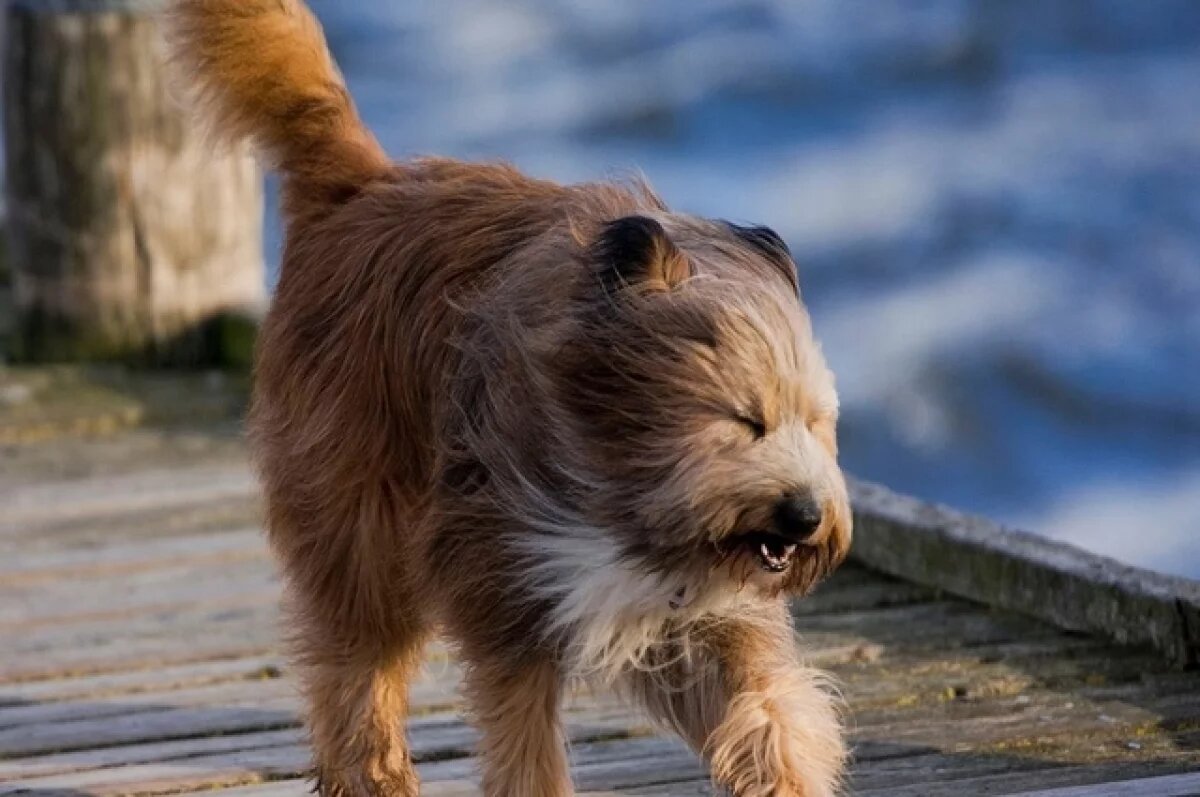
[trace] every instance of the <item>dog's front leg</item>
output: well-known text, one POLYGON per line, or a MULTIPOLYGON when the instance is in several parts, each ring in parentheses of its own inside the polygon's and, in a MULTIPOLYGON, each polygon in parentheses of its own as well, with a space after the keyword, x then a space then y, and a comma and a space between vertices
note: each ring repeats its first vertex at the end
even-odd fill
POLYGON ((663 722, 678 731, 710 764, 714 782, 730 790, 735 797, 831 797, 839 791, 846 754, 837 703, 823 674, 800 663, 786 609, 782 602, 764 607, 764 612, 755 616, 718 619, 692 634, 685 649, 664 653, 665 666, 631 675, 631 686, 636 698, 663 722))
POLYGON ((846 755, 837 704, 822 673, 799 663, 795 639, 785 605, 779 601, 765 617, 727 622, 711 632, 713 649, 718 659, 727 698, 721 720, 706 740, 704 751, 711 764, 714 780, 741 797, 830 797, 837 792, 846 755))

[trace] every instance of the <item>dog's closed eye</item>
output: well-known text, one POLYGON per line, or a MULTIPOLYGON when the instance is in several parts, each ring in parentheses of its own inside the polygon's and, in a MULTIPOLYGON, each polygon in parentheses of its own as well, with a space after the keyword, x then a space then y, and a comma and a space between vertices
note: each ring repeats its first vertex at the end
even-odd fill
POLYGON ((744 413, 736 413, 733 418, 749 430, 750 430, 756 440, 762 439, 768 432, 765 423, 760 419, 755 416, 744 413))

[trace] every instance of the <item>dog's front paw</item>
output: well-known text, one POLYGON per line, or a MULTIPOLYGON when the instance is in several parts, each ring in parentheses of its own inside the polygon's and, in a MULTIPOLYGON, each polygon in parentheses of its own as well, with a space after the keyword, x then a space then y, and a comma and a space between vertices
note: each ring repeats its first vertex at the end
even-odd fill
POLYGON ((842 780, 846 755, 842 732, 837 715, 827 697, 812 692, 808 701, 776 701, 759 694, 749 693, 737 696, 730 704, 724 720, 712 735, 707 746, 714 781, 729 790, 733 797, 836 797, 842 780))

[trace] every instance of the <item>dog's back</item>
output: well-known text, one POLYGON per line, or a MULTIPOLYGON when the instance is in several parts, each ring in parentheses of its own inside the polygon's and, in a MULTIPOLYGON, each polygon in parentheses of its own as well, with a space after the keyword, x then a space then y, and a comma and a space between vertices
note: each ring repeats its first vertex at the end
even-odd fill
MULTIPOLYGON (((453 330, 443 295, 474 280, 473 266, 485 259, 489 241, 474 241, 481 256, 473 263, 448 250, 470 233, 470 213, 446 215, 438 194, 527 196, 530 182, 508 169, 464 170, 449 162, 400 167, 393 164, 359 118, 311 11, 295 0, 188 0, 176 4, 170 21, 175 55, 187 70, 217 138, 247 141, 281 174, 286 238, 279 286, 260 335, 249 429, 266 490, 269 531, 305 612, 328 614, 329 625, 382 634, 401 618, 388 616, 386 592, 397 591, 396 570, 380 563, 406 560, 404 520, 423 499, 422 488, 430 473, 434 377, 444 371, 450 351, 442 344, 453 330)), ((521 202, 519 222, 529 223, 529 202, 521 202)))
POLYGON ((633 211, 637 199, 618 186, 567 187, 526 177, 511 167, 431 159, 394 164, 360 120, 312 13, 299 0, 182 0, 171 14, 174 53, 190 75, 217 138, 249 141, 282 176, 285 243, 279 284, 260 334, 249 432, 267 496, 268 530, 304 612, 326 614, 324 624, 382 636, 407 621, 398 607, 419 603, 406 587, 406 570, 422 570, 419 535, 436 531, 425 522, 437 456, 437 429, 446 408, 457 401, 448 387, 457 371, 455 340, 464 308, 514 263, 545 284, 530 291, 540 302, 566 290, 562 275, 543 270, 520 254, 566 218, 610 217, 633 211))

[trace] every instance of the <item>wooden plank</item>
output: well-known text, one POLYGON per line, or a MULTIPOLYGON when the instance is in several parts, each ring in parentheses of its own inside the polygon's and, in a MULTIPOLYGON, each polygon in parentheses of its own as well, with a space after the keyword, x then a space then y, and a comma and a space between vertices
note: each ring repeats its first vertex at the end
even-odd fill
MULTIPOLYGON (((223 789, 218 792, 208 788, 192 791, 180 792, 178 797, 214 797, 215 793, 221 797, 305 797, 312 794, 312 782, 303 778, 278 779, 268 783, 262 783, 223 789)), ((425 796, 436 792, 423 791, 425 796)))
MULTIPOLYGON (((993 714, 1009 715, 1012 709, 1007 703, 997 702, 979 707, 969 707, 970 714, 954 713, 954 707, 947 708, 934 700, 927 711, 913 711, 916 701, 898 707, 890 706, 873 714, 860 711, 857 718, 859 726, 868 730, 880 724, 899 723, 907 733, 922 735, 926 738, 952 732, 968 716, 986 718, 993 714)), ((868 671, 864 676, 866 681, 890 685, 903 695, 904 691, 912 686, 911 679, 887 679, 886 670, 878 669, 872 672, 870 665, 866 665, 868 671)), ((1044 705, 1040 701, 1026 706, 1025 716, 1033 718, 1044 705)), ((934 671, 926 687, 937 684, 941 676, 939 672, 934 671)), ((1140 714, 1127 721, 1134 722, 1144 721, 1148 715, 1140 714)), ((980 726, 990 734, 995 732, 986 721, 980 726)), ((44 709, 35 707, 17 710, 21 712, 36 712, 44 709)), ((858 702, 859 697, 851 692, 852 704, 858 702)), ((134 702, 152 702, 160 699, 156 696, 151 696, 151 700, 134 702)), ((110 710, 106 704, 100 708, 106 713, 110 710)), ((959 735, 961 739, 975 738, 968 735, 959 735)), ((214 690, 211 694, 216 696, 221 694, 220 690, 214 690)), ((56 708, 52 711, 70 711, 70 709, 56 708)), ((1122 699, 1129 699, 1131 695, 1121 694, 1122 699)), ((100 710, 87 708, 84 713, 100 710)), ((223 706, 229 700, 220 700, 223 706)), ((1063 722, 1071 721, 1069 715, 1063 722)), ((877 700, 880 696, 876 695, 871 698, 877 700)), ((171 700, 172 704, 182 702, 171 700)), ((1043 726, 1041 730, 1046 731, 1047 727, 1043 726)))
POLYGON ((1200 661, 1200 583, 1128 566, 1068 545, 999 526, 989 521, 898 495, 879 486, 856 481, 852 486, 856 528, 853 556, 859 562, 886 573, 991 605, 1010 609, 1051 622, 1058 627, 1095 633, 1123 644, 1152 645, 1178 667, 1200 661))
POLYGON ((1163 721, 1192 720, 1200 716, 1200 695, 1175 695, 1165 699, 1148 699, 1139 706, 1120 701, 1092 702, 1067 694, 1029 695, 1027 701, 999 701, 976 704, 947 703, 941 706, 897 707, 890 710, 866 710, 855 714, 855 733, 898 743, 918 744, 968 752, 972 746, 993 744, 1007 740, 1048 739, 1059 734, 1083 735, 1093 732, 1134 734, 1138 728, 1152 728, 1163 721))
POLYGON ((170 666, 43 681, 30 681, 0 685, 0 707, 66 701, 80 701, 86 699, 166 691, 215 683, 279 676, 284 664, 281 656, 271 655, 206 661, 170 666))
MULTIPOLYGON (((607 766, 618 775, 626 768, 628 762, 639 761, 644 770, 654 771, 654 763, 659 756, 691 755, 676 742, 655 737, 622 739, 575 744, 571 751, 573 774, 581 788, 577 793, 582 797, 611 797, 615 793, 609 788, 597 790, 586 785, 588 780, 604 780, 607 766)), ((477 783, 478 762, 473 756, 451 760, 421 763, 416 767, 422 778, 422 795, 426 797, 478 797, 480 792, 477 783)), ((298 778, 292 778, 225 789, 218 792, 223 797, 300 797, 310 792, 312 782, 298 778)), ((200 797, 213 794, 211 790, 184 792, 180 797, 200 797)))
MULTIPOLYGON (((265 778, 295 776, 305 771, 310 760, 307 745, 297 744, 196 756, 162 763, 130 765, 12 781, 0 789, 0 794, 10 791, 81 790, 92 795, 149 794, 251 782, 265 778)), ((451 713, 415 718, 409 725, 412 752, 416 760, 441 760, 449 758, 465 758, 471 754, 477 739, 477 732, 451 713)), ((627 711, 590 707, 566 714, 567 735, 575 743, 622 734, 644 732, 627 711)))
POLYGON ((935 773, 921 781, 858 791, 860 797, 961 797, 965 795, 1006 795, 1029 794, 1030 790, 1042 797, 1045 792, 1068 786, 1080 789, 1078 796, 1094 797, 1129 794, 1120 790, 1120 781, 1151 781, 1150 790, 1131 792, 1138 797, 1194 797, 1195 781, 1190 784, 1191 792, 1172 790, 1168 782, 1162 783, 1167 791, 1153 791, 1153 781, 1177 772, 1182 768, 1196 769, 1200 764, 1193 758, 1190 765, 1183 761, 1126 761, 1092 765, 1053 765, 1037 769, 961 779, 938 780, 935 773))
POLYGON ((1200 793, 1200 772, 1189 773, 1131 780, 1111 783, 1022 792, 1011 797, 1194 797, 1200 793))
POLYGON ((5 513, 0 519, 0 538, 18 535, 25 536, 64 522, 79 522, 102 517, 127 514, 143 510, 159 510, 205 503, 217 503, 256 494, 257 485, 248 465, 240 463, 154 469, 107 477, 98 477, 74 481, 41 483, 14 488, 0 487, 0 505, 5 506, 5 513))
POLYGON ((260 701, 246 700, 240 705, 207 706, 174 708, 164 707, 126 715, 118 722, 105 718, 0 729, 0 755, 11 757, 82 750, 108 745, 177 739, 196 736, 282 729, 298 725, 300 704, 298 698, 288 697, 260 701))
MULTIPOLYGON (((969 754, 971 746, 1035 735, 1046 745, 1056 733, 1075 739, 1099 730, 1112 739, 1129 738, 1131 733, 1165 714, 1152 704, 1143 709, 1117 702, 1110 704, 1079 703, 1069 696, 1055 694, 1023 703, 1006 700, 993 700, 977 704, 932 706, 920 711, 907 704, 887 711, 858 712, 854 720, 860 738, 889 740, 893 750, 904 743, 913 751, 951 744, 969 754)), ((71 746, 130 741, 130 728, 134 729, 133 739, 146 735, 144 716, 136 713, 131 716, 110 717, 102 732, 93 724, 76 725, 74 736, 62 736, 63 723, 49 722, 43 727, 25 727, 27 733, 38 740, 55 733, 53 744, 71 746)), ((228 725, 211 725, 211 716, 204 711, 189 713, 173 712, 167 725, 151 725, 151 732, 192 735, 198 732, 217 733, 244 730, 245 715, 230 712, 228 725)), ((212 703, 223 705, 254 705, 279 694, 280 689, 242 689, 234 691, 227 688, 211 691, 212 703)), ((453 699, 452 675, 445 675, 431 686, 429 696, 423 696, 420 685, 414 692, 414 708, 421 709, 427 700, 434 703, 453 699)), ((1167 701, 1181 716, 1196 716, 1200 696, 1172 696, 1167 701)), ((12 765, 32 767, 31 772, 47 773, 48 762, 31 760, 12 765)), ((200 689, 185 701, 208 706, 200 689)), ((859 752, 859 758, 872 758, 875 754, 859 752)), ((417 717, 414 727, 421 725, 417 717)))
POLYGON ((63 791, 81 792, 92 795, 153 794, 187 789, 210 788, 253 782, 276 776, 297 776, 305 771, 310 759, 307 747, 301 743, 287 746, 242 750, 182 759, 161 764, 133 764, 97 770, 13 781, 0 788, 0 793, 63 791))
MULTIPOLYGON (((0 682, 108 671, 154 663, 170 664, 228 655, 259 653, 274 644, 277 609, 264 592, 244 600, 236 597, 231 604, 172 606, 152 614, 104 619, 39 631, 36 635, 10 634, 1 637, 8 653, 0 666, 0 682)), ((912 622, 938 625, 919 641, 924 648, 950 644, 951 639, 965 639, 976 645, 1049 634, 1049 629, 1022 626, 1011 620, 997 621, 961 605, 944 602, 875 609, 807 619, 802 625, 801 634, 806 655, 816 657, 824 650, 852 656, 864 646, 896 646, 905 641, 912 622)))
MULTIPOLYGON (((77 701, 26 705, 0 708, 0 729, 50 725, 90 719, 107 718, 117 723, 129 715, 165 708, 244 705, 248 701, 259 702, 266 699, 291 697, 297 694, 297 685, 290 679, 279 678, 276 670, 274 677, 241 680, 174 691, 166 694, 155 692, 99 698, 84 702, 77 701)), ((410 688, 410 703, 413 713, 447 706, 457 700, 458 668, 446 666, 436 668, 416 679, 410 688)))
POLYGON ((59 633, 57 629, 50 629, 35 635, 6 635, 2 643, 8 648, 0 665, 0 683, 109 672, 125 669, 141 669, 151 665, 165 665, 266 653, 276 647, 278 608, 274 602, 255 602, 247 605, 223 606, 219 604, 168 610, 155 615, 97 621, 59 633))
POLYGON ((40 551, 24 551, 21 555, 0 559, 0 582, 7 587, 101 574, 113 575, 149 568, 183 564, 234 561, 245 558, 261 558, 268 552, 261 530, 254 527, 234 530, 182 536, 139 540, 135 543, 107 543, 103 545, 40 551))
POLYGON ((168 423, 143 426, 104 436, 53 438, 7 450, 0 460, 0 483, 15 491, 29 485, 75 481, 165 468, 247 463, 244 437, 235 404, 244 401, 245 386, 241 378, 223 372, 153 372, 92 364, 83 366, 9 367, 0 378, 0 383, 26 385, 34 395, 53 393, 70 402, 78 395, 78 385, 140 396, 154 416, 172 419, 180 409, 192 410, 198 396, 202 405, 214 399, 232 409, 222 417, 185 418, 185 424, 168 423))
MULTIPOLYGON (((244 733, 293 727, 300 723, 301 700, 287 689, 262 688, 258 694, 251 690, 232 696, 222 703, 175 706, 152 704, 121 715, 27 724, 0 729, 0 756, 15 757, 84 750, 105 746, 127 745, 225 733, 244 733)), ((439 708, 453 701, 453 690, 442 681, 415 690, 416 711, 439 708)), ((455 715, 439 711, 428 715, 416 713, 407 720, 409 729, 423 729, 427 737, 436 723, 457 722, 455 715)), ((605 711, 620 711, 629 716, 628 710, 619 708, 603 695, 604 702, 582 698, 566 712, 572 716, 596 710, 596 706, 612 706, 605 711)))
MULTIPOLYGON (((862 797, 975 797, 979 795, 1009 795, 1015 797, 1161 797, 1196 797, 1196 774, 1160 775, 1143 778, 1139 774, 1176 770, 1182 765, 1177 761, 1126 762, 1094 766, 1077 766, 1048 762, 996 759, 995 766, 1009 766, 1016 771, 972 777, 970 768, 944 768, 945 763, 955 760, 949 757, 939 760, 913 760, 927 767, 924 772, 914 769, 907 773, 893 773, 892 779, 864 788, 856 776, 853 781, 850 793, 862 797), (1086 782, 1091 785, 1073 787, 1060 795, 1059 789, 1027 791, 1025 787, 1040 784, 1053 784, 1086 782), (1141 791, 1121 791, 1122 788, 1145 788, 1141 791)), ((706 777, 682 781, 632 787, 620 792, 627 795, 683 797, 687 795, 717 795, 706 777)))
POLYGON ((572 769, 577 788, 584 791, 615 791, 659 783, 673 783, 681 780, 707 777, 707 767, 686 748, 680 747, 670 751, 657 754, 650 758, 634 757, 594 764, 579 764, 572 769))
POLYGON ((302 745, 306 737, 305 731, 298 726, 280 730, 218 735, 95 748, 65 753, 55 753, 31 757, 0 760, 0 782, 23 780, 103 768, 162 762, 227 752, 233 752, 266 748, 302 745))
POLYGON ((819 614, 824 614, 924 602, 938 599, 938 591, 924 586, 885 577, 869 572, 852 564, 845 566, 817 588, 813 594, 793 602, 792 607, 793 614, 799 618, 819 614))
POLYGON ((1100 780, 1115 771, 1132 771, 1127 777, 1175 771, 1189 766, 1200 767, 1200 754, 1194 751, 1181 751, 1168 740, 1156 748, 1148 744, 1140 751, 1131 750, 1126 743, 1115 744, 1116 739, 1102 740, 1085 736, 1066 740, 1069 744, 1058 750, 1025 746, 1020 739, 1010 747, 965 752, 937 751, 874 757, 859 748, 855 749, 850 792, 886 794, 905 788, 914 796, 930 784, 955 783, 961 794, 1001 794, 1024 788, 1010 784, 1039 784, 1050 778, 1065 778, 1068 783, 1100 780), (977 784, 978 790, 965 784, 977 784))
POLYGON ((850 779, 850 793, 857 794, 876 790, 885 792, 918 783, 957 781, 1015 772, 1036 772, 1058 765, 1053 762, 1030 757, 962 753, 932 752, 921 753, 914 748, 914 755, 892 756, 877 760, 855 756, 850 779))
POLYGON ((240 681, 175 691, 165 696, 159 693, 147 693, 96 699, 84 702, 77 701, 37 704, 0 708, 0 735, 9 730, 15 733, 23 728, 36 732, 41 728, 88 720, 106 719, 114 723, 121 722, 133 715, 155 710, 213 706, 241 706, 248 701, 259 702, 269 699, 286 698, 295 695, 295 685, 279 677, 257 681, 240 681))
MULTIPOLYGON (((609 739, 572 745, 570 752, 572 776, 578 794, 611 794, 628 788, 659 782, 673 782, 689 778, 704 777, 705 769, 695 755, 677 740, 654 736, 648 737, 609 739)), ((478 762, 473 758, 460 758, 452 760, 431 762, 418 766, 424 782, 422 794, 477 794, 478 762)))
POLYGON ((254 596, 257 602, 278 602, 280 588, 277 574, 263 552, 253 557, 203 563, 187 563, 121 573, 86 576, 88 590, 80 590, 78 580, 73 577, 47 583, 0 586, 0 640, 9 635, 20 637, 25 630, 38 628, 39 638, 45 625, 90 625, 99 620, 121 618, 140 613, 153 614, 164 608, 186 608, 194 604, 219 602, 228 605, 232 597, 239 594, 254 596))
POLYGON ((67 678, 180 665, 217 659, 231 659, 278 654, 279 645, 272 640, 265 640, 268 634, 259 620, 247 622, 229 622, 214 630, 185 626, 180 631, 181 635, 193 634, 193 644, 163 644, 162 638, 130 639, 123 645, 102 645, 82 650, 54 650, 40 656, 34 652, 0 662, 0 685, 58 678, 67 678))
POLYGON ((83 519, 79 521, 50 524, 31 533, 28 537, 0 538, 0 556, 14 556, 29 552, 49 552, 66 549, 96 547, 114 543, 197 535, 212 532, 217 533, 262 524, 262 505, 256 496, 247 497, 215 503, 200 503, 161 509, 148 509, 129 514, 83 519))
MULTIPOLYGON (((255 784, 224 789, 216 793, 211 789, 203 789, 192 791, 180 792, 178 797, 214 797, 214 793, 222 797, 305 797, 312 794, 312 782, 303 778, 278 779, 268 783, 255 784)), ((423 790, 423 796, 437 793, 423 790)))
MULTIPOLYGON (((1068 691, 1076 692, 1089 683, 1123 684, 1132 699, 1150 694, 1150 687, 1140 680, 1144 673, 1152 676, 1155 672, 1143 655, 1099 652, 1074 659, 1050 659, 1039 662, 1012 661, 982 662, 944 657, 905 657, 899 662, 891 659, 853 664, 837 668, 836 679, 848 702, 856 712, 893 707, 897 705, 912 706, 958 702, 977 703, 1012 700, 1023 694, 1068 691)), ((1180 682, 1180 687, 1200 690, 1200 677, 1193 676, 1180 682)), ((1104 698, 1101 693, 1084 693, 1084 697, 1104 698)), ((1162 665, 1161 659, 1150 657, 1151 665, 1162 665)), ((1121 699, 1117 693, 1109 699, 1121 699)))
POLYGON ((1060 637, 1059 631, 1047 625, 1008 613, 982 611, 961 601, 947 600, 907 605, 868 609, 798 618, 796 624, 802 649, 813 644, 820 646, 828 640, 843 642, 851 638, 889 648, 903 648, 907 650, 935 649, 951 646, 965 647, 1009 641, 1060 637))
MULTIPOLYGON (((6 537, 16 555, 0 558, 0 682, 0 757, 0 794, 21 784, 42 794, 153 794, 229 787, 227 794, 261 797, 307 793, 308 784, 298 777, 308 757, 285 664, 274 650, 277 590, 262 540, 252 528, 198 535, 170 517, 174 510, 147 506, 45 520, 46 535, 6 537), (105 528, 123 529, 106 540, 105 528), (70 548, 84 541, 99 548, 70 548), (87 593, 74 588, 86 578, 87 593)), ((851 564, 794 607, 806 657, 838 672, 852 711, 855 794, 946 795, 1026 792, 1121 778, 1143 779, 1200 767, 1200 755, 1189 733, 1200 724, 1200 673, 1169 672, 1164 661, 1144 652, 1107 647, 1095 639, 1063 634, 1047 624, 941 597, 937 591, 888 578, 851 564)), ((710 794, 701 764, 676 740, 650 736, 638 716, 600 696, 582 695, 570 708, 576 778, 581 794, 710 794)), ((415 716, 408 725, 430 795, 478 795, 473 731, 454 713, 456 672, 440 646, 430 654, 439 663, 414 691, 415 716)), ((174 505, 184 514, 217 518, 219 503, 174 505)))

